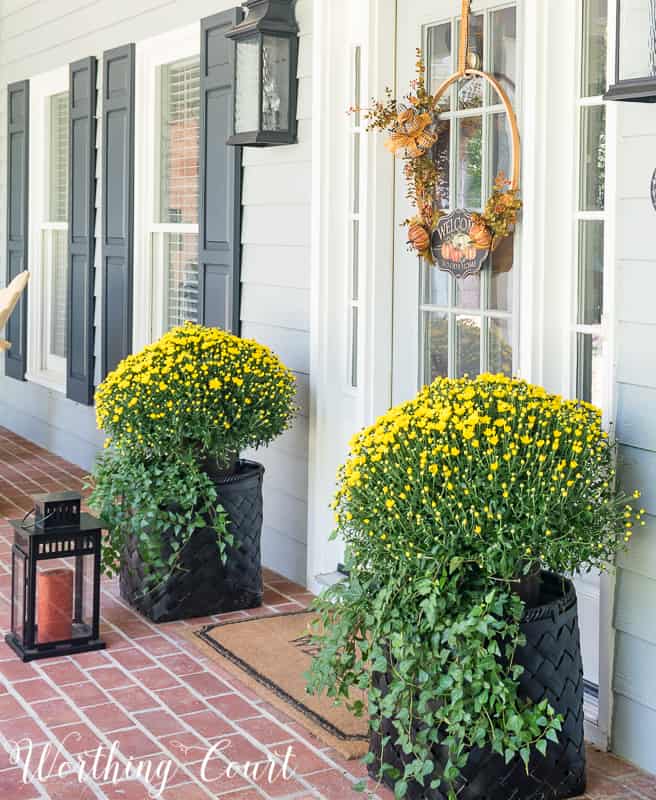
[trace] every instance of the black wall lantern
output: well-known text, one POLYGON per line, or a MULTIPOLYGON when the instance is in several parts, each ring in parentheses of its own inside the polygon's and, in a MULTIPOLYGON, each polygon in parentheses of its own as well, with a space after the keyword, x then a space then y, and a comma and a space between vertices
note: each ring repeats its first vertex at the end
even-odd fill
POLYGON ((615 83, 609 89, 605 96, 606 100, 643 102, 656 102, 656 0, 617 0, 616 49, 616 68, 615 83))
POLYGON ((14 533, 12 556, 11 630, 6 636, 6 641, 23 661, 75 654, 104 648, 106 644, 99 639, 101 557, 101 522, 89 514, 81 513, 81 496, 73 491, 34 496, 35 512, 34 522, 23 520, 11 520, 14 533))
POLYGON ((294 12, 294 0, 247 0, 242 4, 248 13, 243 21, 227 32, 226 36, 236 41, 236 75, 234 99, 233 133, 227 144, 249 146, 270 146, 296 143, 297 127, 296 115, 297 95, 298 28, 294 12))

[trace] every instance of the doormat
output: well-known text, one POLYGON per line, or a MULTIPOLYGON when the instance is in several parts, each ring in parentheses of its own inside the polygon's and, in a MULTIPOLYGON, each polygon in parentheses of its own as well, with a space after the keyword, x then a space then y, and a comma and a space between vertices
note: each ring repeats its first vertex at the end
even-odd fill
MULTIPOLYGON (((306 691, 305 673, 309 671, 315 649, 310 639, 310 624, 315 616, 312 612, 303 611, 209 625, 194 633, 194 642, 200 640, 209 657, 238 678, 258 695, 303 725, 316 736, 349 760, 363 756, 368 750, 368 720, 366 716, 357 718, 342 705, 335 705, 333 700, 325 695, 309 695, 306 691)), ((364 693, 353 694, 351 698, 366 701, 364 693)))

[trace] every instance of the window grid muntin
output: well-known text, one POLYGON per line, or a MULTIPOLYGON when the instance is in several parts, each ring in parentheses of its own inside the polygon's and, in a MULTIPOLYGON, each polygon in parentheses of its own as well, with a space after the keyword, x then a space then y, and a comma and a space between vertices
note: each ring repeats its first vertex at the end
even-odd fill
MULTIPOLYGON (((592 51, 589 45, 586 26, 590 0, 581 0, 579 8, 578 67, 576 112, 577 124, 576 151, 577 176, 576 174, 574 249, 575 256, 574 287, 572 307, 572 325, 570 339, 573 356, 572 382, 571 391, 578 399, 591 401, 598 405, 605 406, 608 375, 607 338, 605 312, 605 274, 607 266, 606 240, 607 232, 607 192, 605 192, 603 209, 581 210, 583 203, 582 188, 584 148, 584 109, 606 107, 602 95, 585 95, 585 87, 590 81, 590 65, 587 61, 592 51), (582 226, 591 222, 601 222, 604 227, 604 253, 601 278, 602 284, 602 298, 601 321, 596 324, 579 323, 579 313, 582 306, 581 288, 581 246, 582 226), (601 347, 601 354, 596 358, 597 366, 602 371, 597 381, 599 396, 581 396, 582 387, 595 385, 594 372, 589 376, 582 372, 589 366, 594 371, 595 358, 591 360, 589 365, 583 362, 584 338, 592 346, 601 347)), ((607 143, 608 120, 606 115, 604 122, 607 143)), ((607 173, 607 151, 604 166, 604 181, 607 173)), ((608 74, 610 63, 606 57, 605 68, 608 74)), ((608 15, 605 26, 608 32, 608 15)))
MULTIPOLYGON (((490 298, 491 264, 489 260, 480 273, 480 307, 476 309, 455 306, 455 278, 449 275, 449 306, 437 305, 426 302, 430 270, 437 269, 423 262, 420 284, 419 310, 420 316, 419 334, 420 360, 418 382, 420 387, 428 381, 427 365, 430 357, 426 333, 433 312, 447 314, 448 356, 448 376, 456 376, 456 325, 458 316, 477 317, 480 321, 480 372, 486 371, 489 363, 489 319, 511 319, 510 329, 513 369, 514 373, 518 358, 518 328, 516 315, 518 259, 515 250, 512 270, 513 274, 512 301, 511 311, 503 311, 489 308, 490 298)), ((449 110, 440 113, 440 121, 449 121, 449 199, 448 212, 456 208, 457 194, 456 183, 457 177, 459 119, 483 117, 481 158, 482 170, 480 209, 492 190, 492 182, 495 176, 491 174, 490 121, 495 115, 506 114, 503 103, 491 103, 495 93, 489 84, 484 82, 483 106, 459 110, 456 94, 460 83, 454 84, 449 90, 449 110)), ((427 57, 428 91, 434 91, 439 87, 430 85, 430 71, 431 59, 429 30, 447 24, 451 25, 451 72, 455 72, 456 66, 458 41, 458 18, 452 18, 447 21, 433 23, 425 27, 423 35, 427 57)), ((483 69, 488 70, 491 59, 491 47, 490 22, 494 13, 507 8, 514 8, 517 15, 516 3, 507 3, 479 12, 474 16, 483 15, 483 69)), ((516 77, 515 96, 519 98, 519 50, 517 46, 515 53, 515 71, 516 77)))

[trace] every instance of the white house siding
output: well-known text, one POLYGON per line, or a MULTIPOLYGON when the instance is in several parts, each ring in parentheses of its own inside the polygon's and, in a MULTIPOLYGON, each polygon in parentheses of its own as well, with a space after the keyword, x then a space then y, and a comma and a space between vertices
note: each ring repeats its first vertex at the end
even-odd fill
MULTIPOLYGON (((299 77, 299 145, 263 150, 244 149, 243 282, 242 320, 244 336, 255 338, 273 348, 298 375, 300 415, 294 429, 256 457, 266 464, 264 563, 295 579, 304 580, 306 571, 309 332, 309 275, 310 245, 312 0, 298 0, 297 14, 300 30, 299 77)), ((235 0, 0 0, 0 187, 6 186, 6 84, 43 73, 92 54, 101 59, 104 50, 164 33, 239 4, 235 0)), ((4 378, 4 359, 0 359, 0 423, 89 469, 103 440, 96 428, 94 410, 69 401, 59 392, 4 378)), ((0 194, 0 286, 5 282, 6 200, 4 187, 0 194)), ((100 219, 98 215, 96 261, 99 268, 100 244, 100 219)), ((99 305, 96 301, 96 326, 100 324, 99 305)), ((96 336, 97 369, 100 353, 96 336)), ((97 296, 101 287, 97 271, 97 296)), ((135 271, 146 266, 135 262, 135 271)))
POLYGON ((307 550, 308 453, 308 404, 310 329, 310 243, 311 221, 310 205, 312 170, 311 154, 312 60, 312 0, 297 0, 296 13, 300 28, 299 56, 298 145, 287 147, 244 150, 242 285, 242 335, 269 345, 296 374, 298 382, 298 404, 301 410, 293 429, 256 456, 265 466, 265 527, 263 537, 263 559, 269 566, 301 582, 305 581, 307 550))
POLYGON ((653 677, 656 666, 656 625, 653 618, 656 605, 656 302, 656 214, 650 202, 650 181, 656 162, 656 109, 642 104, 622 104, 620 111, 617 180, 617 260, 616 281, 617 335, 617 433, 621 482, 628 491, 638 487, 642 492, 642 504, 648 513, 646 527, 637 531, 629 553, 621 557, 617 578, 614 622, 615 626, 614 705, 612 745, 614 751, 652 772, 656 772, 656 691, 653 677))

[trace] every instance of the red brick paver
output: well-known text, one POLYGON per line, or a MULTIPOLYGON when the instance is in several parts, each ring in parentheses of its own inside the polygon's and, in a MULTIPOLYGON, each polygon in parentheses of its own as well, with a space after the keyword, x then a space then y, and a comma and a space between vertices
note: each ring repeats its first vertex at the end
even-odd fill
MULTIPOLYGON (((264 800, 275 798, 342 800, 363 796, 352 788, 367 775, 359 761, 349 762, 256 695, 191 644, 185 634, 208 620, 197 620, 154 626, 120 601, 116 582, 105 580, 102 593, 103 637, 108 644, 107 651, 22 665, 2 640, 0 644, 0 797, 10 800, 116 800, 148 800, 149 790, 164 787, 163 800, 264 800), (100 744, 105 749, 98 761, 86 760, 87 770, 80 784, 78 776, 55 771, 100 744), (31 754, 22 748, 18 763, 12 763, 4 751, 10 742, 28 736, 36 746, 31 754), (236 776, 229 767, 231 761, 249 761, 257 770, 236 776), (292 748, 292 775, 282 776, 280 766, 288 746, 292 748), (119 750, 112 760, 108 751, 114 742, 119 750), (269 773, 269 757, 277 760, 269 773), (141 760, 141 772, 133 772, 141 760), (39 760, 44 750, 49 758, 39 760)), ((6 519, 23 516, 32 506, 29 495, 48 490, 83 488, 84 471, 0 427, 0 615, 0 632, 6 633, 10 593, 11 531, 6 519)), ((656 779, 609 755, 590 750, 589 800, 656 800, 656 779)), ((222 619, 235 619, 301 608, 312 598, 305 588, 265 569, 265 609, 226 615, 222 619)), ((370 782, 368 789, 383 800, 389 800, 393 793, 370 782)))

